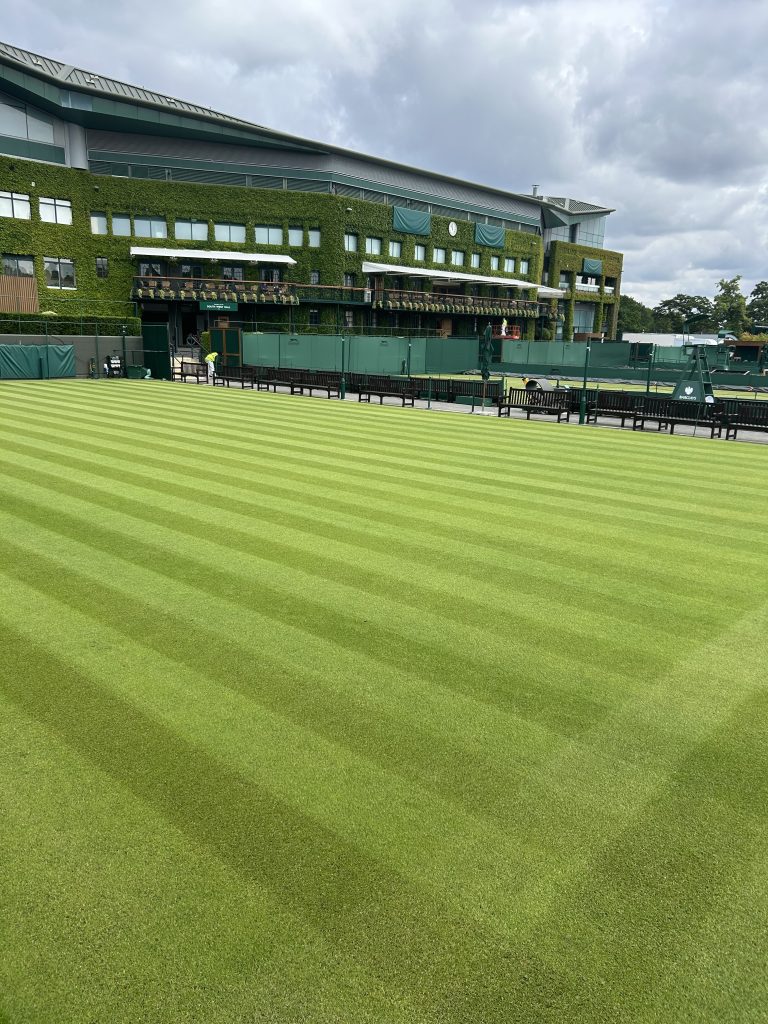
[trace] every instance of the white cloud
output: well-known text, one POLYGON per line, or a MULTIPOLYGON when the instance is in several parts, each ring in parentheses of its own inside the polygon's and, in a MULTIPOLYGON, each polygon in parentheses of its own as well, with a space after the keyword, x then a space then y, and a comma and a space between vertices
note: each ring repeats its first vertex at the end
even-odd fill
POLYGON ((763 69, 768 40, 768 6, 758 0, 630 0, 620 5, 601 0, 519 2, 438 0, 343 3, 339 0, 296 0, 284 5, 190 0, 183 8, 161 7, 139 26, 133 8, 81 0, 62 5, 33 0, 4 12, 2 37, 10 43, 208 106, 274 128, 522 193, 536 183, 544 193, 570 196, 611 206, 606 245, 625 252, 624 291, 652 303, 681 291, 713 295, 718 278, 742 273, 746 287, 768 276, 764 256, 768 233, 768 135, 765 124, 768 89, 763 69))

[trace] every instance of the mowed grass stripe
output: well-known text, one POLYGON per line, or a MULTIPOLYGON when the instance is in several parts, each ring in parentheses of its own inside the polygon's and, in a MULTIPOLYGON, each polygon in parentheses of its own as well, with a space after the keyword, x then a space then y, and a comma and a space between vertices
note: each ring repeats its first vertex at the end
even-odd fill
MULTIPOLYGON (((130 413, 110 421, 106 388, 83 383, 72 389, 26 386, 39 426, 24 411, 3 444, 2 581, 12 599, 0 611, 14 657, 0 666, 3 690, 26 715, 41 722, 92 764, 107 791, 141 803, 194 854, 222 866, 199 883, 224 887, 223 874, 243 877, 243 900, 261 914, 270 901, 322 941, 280 931, 256 981, 261 1006, 204 952, 204 981, 220 995, 214 1019, 241 1021, 265 1008, 273 1020, 367 1019, 366 984, 382 1020, 589 1022, 623 1016, 643 1023, 759 1019, 759 989, 746 956, 720 976, 732 993, 727 1006, 700 972, 724 937, 753 932, 766 901, 758 883, 766 847, 759 823, 765 793, 748 774, 765 758, 760 723, 765 685, 759 639, 768 624, 760 565, 766 550, 752 527, 761 486, 711 498, 717 509, 699 536, 712 554, 704 588, 697 531, 674 520, 718 469, 710 443, 613 435, 607 447, 595 432, 442 416, 450 442, 442 455, 433 424, 423 463, 450 489, 452 451, 458 459, 458 488, 398 545, 398 525, 418 522, 429 497, 415 453, 423 414, 198 389, 194 403, 203 437, 209 410, 238 410, 195 450, 201 466, 172 462, 174 433, 141 465, 141 452, 152 445, 151 407, 161 436, 169 420, 165 394, 185 404, 191 389, 118 385, 140 411, 134 468, 129 443, 109 451, 115 432, 130 430, 130 413), (585 507, 556 507, 560 469, 523 482, 529 503, 524 523, 502 501, 504 471, 530 477, 530 460, 590 459, 590 436, 597 457, 647 458, 662 516, 649 537, 630 500, 597 519, 585 507), (462 484, 473 448, 484 453, 490 436, 498 466, 486 493, 470 494, 462 484), (324 485, 313 461, 354 442, 359 423, 369 434, 351 465, 332 466, 324 485), (376 434, 387 451, 385 474, 400 465, 391 452, 411 433, 400 486, 377 482, 376 434), (261 450, 250 468, 248 432, 271 419, 273 455, 261 450), (563 598, 547 589, 564 557, 573 559, 576 584, 563 598), (749 522, 733 541, 718 538, 717 529, 740 504, 749 522), (276 408, 285 409, 310 448, 282 442, 276 408), (690 494, 665 452, 699 445, 686 470, 690 494), (74 419, 57 407, 66 393, 78 395, 74 419), (281 450, 297 462, 281 484, 281 450), (225 446, 227 429, 238 437, 234 461, 225 446), (279 994, 298 983, 302 993, 292 1002, 279 994), (623 583, 631 597, 612 609, 623 583)), ((123 1019, 172 1015, 173 995, 137 948, 123 1019)), ((124 887, 116 874, 88 915, 106 935, 119 919, 143 922, 135 885, 119 910, 112 900, 124 887)), ((180 977, 189 977, 206 941, 210 898, 176 949, 180 977)), ((25 889, 43 876, 42 865, 0 881, 24 948, 25 889)), ((47 1021, 77 1004, 102 1020, 111 962, 82 1000, 31 1014, 47 1021)), ((606 490, 595 464, 579 483, 583 498, 606 490)), ((212 1004, 207 990, 185 993, 191 1019, 212 1004)), ((36 839, 55 856, 57 836, 39 815, 36 839)), ((131 883, 143 866, 130 850, 120 862, 131 883)), ((56 966, 54 931, 41 931, 56 966)), ((232 924, 244 942, 250 930, 237 916, 232 924)), ((64 859, 61 870, 74 882, 77 865, 64 859)), ((8 969, 14 993, 21 954, 8 969)))

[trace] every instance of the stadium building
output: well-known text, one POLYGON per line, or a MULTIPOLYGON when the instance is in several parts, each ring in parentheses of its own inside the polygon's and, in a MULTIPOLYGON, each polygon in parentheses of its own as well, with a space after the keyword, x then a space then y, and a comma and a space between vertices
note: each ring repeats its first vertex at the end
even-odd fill
POLYGON ((603 248, 606 218, 612 210, 571 199, 502 191, 281 133, 0 43, 0 314, 140 315, 143 325, 168 325, 168 340, 176 345, 214 325, 232 323, 305 331, 382 330, 472 337, 490 320, 507 320, 511 337, 570 340, 594 332, 615 338, 623 256, 603 248))

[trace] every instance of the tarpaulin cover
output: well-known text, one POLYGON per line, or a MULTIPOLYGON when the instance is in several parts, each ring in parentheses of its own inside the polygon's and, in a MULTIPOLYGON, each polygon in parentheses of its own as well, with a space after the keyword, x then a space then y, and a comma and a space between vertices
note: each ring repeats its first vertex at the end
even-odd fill
POLYGON ((74 345, 0 345, 0 379, 34 379, 75 376, 74 345))
POLYGON ((602 275, 603 271, 603 262, 601 259, 589 258, 584 258, 583 263, 583 269, 581 273, 591 275, 602 275))
POLYGON ((475 226, 475 241, 477 244, 499 248, 504 248, 505 238, 505 230, 503 226, 499 226, 477 223, 475 226))
POLYGON ((397 206, 393 208, 393 229, 400 232, 421 235, 429 235, 431 228, 431 215, 427 212, 400 207, 397 206))

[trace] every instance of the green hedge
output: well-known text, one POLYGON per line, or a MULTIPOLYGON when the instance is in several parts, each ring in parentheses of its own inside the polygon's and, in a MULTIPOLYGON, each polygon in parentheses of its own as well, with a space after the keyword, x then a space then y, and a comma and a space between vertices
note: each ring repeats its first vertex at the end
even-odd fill
POLYGON ((141 320, 137 317, 84 316, 68 315, 44 316, 38 313, 0 313, 0 334, 71 336, 87 335, 120 336, 125 326, 127 336, 141 336, 141 320))

